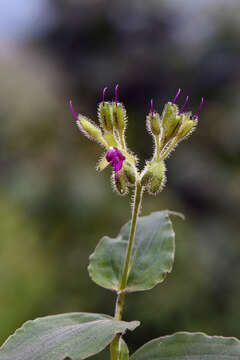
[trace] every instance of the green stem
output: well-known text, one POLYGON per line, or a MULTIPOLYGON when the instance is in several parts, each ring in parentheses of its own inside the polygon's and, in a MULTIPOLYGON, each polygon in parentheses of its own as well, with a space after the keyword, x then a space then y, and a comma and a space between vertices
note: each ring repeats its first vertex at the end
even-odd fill
MULTIPOLYGON (((115 320, 121 320, 122 318, 123 311, 125 299, 125 290, 127 283, 129 269, 129 265, 130 261, 134 238, 136 228, 137 218, 138 216, 142 198, 142 189, 141 185, 138 180, 136 183, 135 191, 134 204, 132 214, 131 226, 128 244, 123 271, 122 277, 120 281, 120 290, 117 296, 115 310, 115 317, 114 315, 115 320)), ((118 358, 120 334, 117 334, 111 343, 110 348, 111 360, 117 360, 118 358)))
POLYGON ((128 245, 123 272, 122 278, 120 282, 120 290, 124 290, 127 284, 128 273, 129 265, 131 254, 133 243, 136 228, 136 224, 139 211, 141 203, 142 195, 142 189, 141 185, 139 181, 137 181, 135 191, 134 203, 132 215, 131 226, 129 238, 128 245))
POLYGON ((162 160, 169 154, 176 144, 179 139, 176 137, 173 141, 172 143, 167 150, 162 156, 159 160, 161 161, 162 160))
POLYGON ((124 302, 125 298, 125 293, 121 291, 120 291, 117 296, 115 308, 115 314, 114 316, 115 320, 121 320, 122 318, 124 302))
POLYGON ((156 160, 159 160, 160 156, 160 136, 158 135, 155 136, 156 151, 156 160))

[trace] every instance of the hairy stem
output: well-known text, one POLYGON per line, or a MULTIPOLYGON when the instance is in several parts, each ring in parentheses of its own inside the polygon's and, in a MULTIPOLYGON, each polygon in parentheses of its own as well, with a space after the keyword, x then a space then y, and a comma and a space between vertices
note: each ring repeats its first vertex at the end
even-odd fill
MULTIPOLYGON (((115 310, 115 320, 121 320, 122 318, 123 310, 125 298, 125 290, 127 283, 129 268, 129 266, 133 244, 137 221, 139 210, 141 206, 142 196, 142 189, 141 185, 139 181, 136 182, 134 201, 133 207, 130 233, 128 243, 123 271, 122 277, 120 281, 120 290, 117 296, 115 310)), ((120 334, 117 334, 110 345, 111 360, 118 360, 119 346, 120 334)))
POLYGON ((156 154, 156 160, 159 160, 160 156, 160 136, 158 135, 156 135, 155 138, 156 154))
POLYGON ((128 246, 126 254, 125 262, 123 270, 122 278, 120 282, 120 290, 124 290, 126 286, 127 282, 129 266, 131 254, 133 243, 136 227, 137 219, 139 211, 141 205, 142 195, 142 189, 141 185, 139 181, 137 181, 136 184, 135 193, 132 216, 130 233, 129 237, 128 246))
POLYGON ((178 140, 178 138, 176 137, 166 151, 162 156, 160 159, 160 161, 167 157, 168 153, 169 154, 176 144, 178 140))

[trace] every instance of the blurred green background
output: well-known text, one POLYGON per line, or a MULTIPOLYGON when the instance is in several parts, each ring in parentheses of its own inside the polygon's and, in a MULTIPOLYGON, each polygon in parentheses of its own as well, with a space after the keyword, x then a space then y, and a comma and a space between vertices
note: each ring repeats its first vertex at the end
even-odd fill
POLYGON ((203 0, 197 1, 169 0, 106 1, 100 0, 2 0, 0 27, 0 117, 1 121, 0 140, 0 217, 0 343, 26 320, 45 315, 76 311, 114 313, 115 294, 92 283, 87 272, 88 258, 103 235, 115 236, 121 227, 130 217, 129 197, 124 199, 112 192, 110 181, 111 169, 96 175, 95 165, 102 152, 98 145, 89 141, 78 130, 68 104, 71 98, 76 110, 96 120, 96 109, 104 86, 108 86, 107 99, 112 100, 114 86, 119 82, 119 99, 125 103, 129 118, 127 137, 129 146, 141 158, 140 167, 152 154, 152 140, 145 128, 145 117, 149 110, 149 102, 152 97, 159 112, 167 101, 172 99, 180 86, 184 91, 177 103, 182 104, 187 94, 191 98, 186 110, 196 111, 202 95, 205 99, 197 130, 187 141, 181 143, 177 150, 167 161, 167 188, 157 197, 144 196, 142 214, 166 208, 184 213, 187 220, 173 219, 176 232, 176 257, 174 269, 164 283, 147 292, 131 294, 127 299, 124 319, 142 321, 142 326, 126 337, 132 351, 154 337, 181 330, 206 332, 211 335, 240 336, 240 316, 239 312, 240 290, 239 278, 240 268, 239 214, 240 210, 240 121, 239 114, 240 90, 240 1, 203 0))

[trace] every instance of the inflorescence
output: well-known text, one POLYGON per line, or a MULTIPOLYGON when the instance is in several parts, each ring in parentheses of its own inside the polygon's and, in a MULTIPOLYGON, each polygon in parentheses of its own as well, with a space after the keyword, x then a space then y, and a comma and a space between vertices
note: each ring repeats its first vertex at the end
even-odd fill
POLYGON ((190 135, 194 130, 197 124, 200 111, 203 105, 203 98, 201 98, 200 106, 194 116, 189 112, 183 112, 189 100, 187 96, 181 109, 175 104, 182 90, 178 90, 172 102, 167 102, 161 115, 154 110, 153 99, 150 100, 150 111, 146 119, 146 125, 149 132, 153 137, 154 141, 154 150, 152 159, 146 162, 145 168, 140 173, 137 167, 137 157, 127 148, 125 136, 125 132, 127 124, 127 117, 125 108, 123 104, 118 102, 117 93, 119 85, 115 85, 115 100, 111 102, 105 101, 106 86, 102 93, 102 101, 98 107, 98 116, 100 127, 99 127, 85 116, 76 114, 70 100, 70 108, 77 120, 77 124, 80 130, 89 138, 96 141, 106 149, 106 151, 97 166, 97 171, 102 171, 110 163, 112 167, 114 175, 112 179, 115 190, 121 195, 125 195, 128 191, 128 187, 134 185, 137 180, 147 189, 150 194, 156 194, 161 191, 165 183, 165 165, 164 161, 176 146, 181 141, 190 135))

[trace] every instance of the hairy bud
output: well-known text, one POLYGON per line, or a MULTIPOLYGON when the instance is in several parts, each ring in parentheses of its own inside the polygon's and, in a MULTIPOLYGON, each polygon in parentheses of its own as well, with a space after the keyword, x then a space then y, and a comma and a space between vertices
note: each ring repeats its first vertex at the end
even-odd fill
POLYGON ((129 185, 134 185, 136 181, 136 172, 135 168, 130 162, 126 161, 124 161, 123 165, 123 169, 124 175, 129 185))
POLYGON ((142 186, 148 186, 149 183, 153 176, 153 174, 150 163, 147 163, 147 164, 144 169, 141 175, 141 181, 140 181, 142 186))
POLYGON ((124 107, 121 103, 114 103, 112 107, 113 123, 113 124, 115 128, 119 133, 123 133, 124 129, 125 129, 127 120, 126 115, 126 111, 124 107))
POLYGON ((165 106, 162 117, 162 125, 163 129, 165 129, 169 127, 172 122, 175 117, 176 119, 177 113, 177 107, 176 105, 169 102, 165 106))
POLYGON ((147 126, 150 132, 152 132, 155 136, 159 136, 161 132, 160 123, 160 117, 158 113, 154 112, 152 113, 150 113, 147 117, 147 126))
POLYGON ((177 135, 179 139, 183 139, 186 136, 194 129, 195 123, 192 119, 191 121, 191 114, 189 113, 184 115, 182 123, 178 131, 177 135))
POLYGON ((153 176, 150 182, 148 189, 150 194, 156 194, 160 191, 162 190, 164 184, 165 178, 165 165, 163 161, 159 162, 157 162, 153 167, 153 176))
POLYGON ((99 120, 104 130, 111 132, 113 131, 113 130, 112 111, 111 106, 108 102, 103 102, 99 104, 98 113, 99 120))
POLYGON ((177 115, 176 117, 172 118, 166 126, 163 131, 163 143, 164 145, 168 143, 168 141, 169 141, 177 135, 181 125, 183 117, 183 115, 177 115))
POLYGON ((141 179, 141 185, 147 187, 150 194, 155 194, 159 192, 162 188, 164 184, 165 178, 165 165, 163 161, 155 161, 148 163, 143 172, 141 179))
POLYGON ((118 193, 123 196, 127 194, 128 192, 127 182, 126 182, 123 170, 121 170, 120 172, 119 170, 118 176, 116 176, 114 175, 112 179, 114 188, 116 191, 118 193))
POLYGON ((85 117, 79 114, 77 123, 81 131, 87 136, 92 139, 97 141, 105 146, 106 146, 106 142, 103 137, 102 134, 101 130, 95 125, 85 117))

